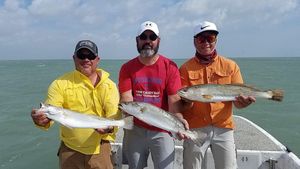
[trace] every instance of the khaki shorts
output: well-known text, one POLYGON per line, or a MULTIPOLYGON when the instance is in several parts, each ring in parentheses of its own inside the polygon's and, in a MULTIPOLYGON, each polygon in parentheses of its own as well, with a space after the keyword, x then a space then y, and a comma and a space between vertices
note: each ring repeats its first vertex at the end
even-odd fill
POLYGON ((113 169, 113 167, 111 159, 111 146, 109 142, 107 141, 102 141, 101 143, 100 154, 96 154, 88 155, 78 152, 69 148, 62 142, 60 146, 58 154, 59 158, 60 169, 72 169, 76 168, 81 169, 113 169))

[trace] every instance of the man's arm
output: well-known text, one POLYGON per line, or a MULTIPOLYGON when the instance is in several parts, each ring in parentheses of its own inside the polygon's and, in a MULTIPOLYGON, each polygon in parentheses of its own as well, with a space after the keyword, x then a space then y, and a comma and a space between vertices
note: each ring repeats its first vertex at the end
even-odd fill
POLYGON ((120 100, 120 102, 128 102, 133 101, 133 99, 132 90, 129 90, 120 94, 121 95, 120 100))
MULTIPOLYGON (((184 119, 182 114, 181 112, 183 104, 182 103, 180 96, 177 94, 173 94, 175 95, 170 95, 168 96, 168 100, 169 112, 174 113, 174 114, 183 124, 186 130, 187 129, 188 131, 189 127, 188 122, 184 119)), ((177 133, 180 139, 184 139, 189 138, 183 134, 179 132, 180 133, 177 133)))

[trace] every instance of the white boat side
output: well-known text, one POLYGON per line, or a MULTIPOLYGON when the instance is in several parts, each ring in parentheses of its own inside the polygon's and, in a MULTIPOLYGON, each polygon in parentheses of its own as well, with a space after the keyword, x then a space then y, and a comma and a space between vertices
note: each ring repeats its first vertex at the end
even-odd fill
MULTIPOLYGON (((234 116, 234 119, 236 126, 234 133, 236 146, 237 150, 237 163, 239 169, 300 169, 300 160, 297 156, 270 134, 266 131, 254 123, 247 119, 243 117, 239 116, 234 116)), ((112 144, 113 157, 115 169, 126 169, 129 167, 126 165, 122 165, 122 143, 123 131, 121 128, 118 133, 116 142, 112 144)), ((175 169, 182 169, 182 141, 176 141, 175 151, 176 149, 175 158, 175 169)), ((214 169, 214 166, 212 154, 210 150, 208 150, 208 158, 207 163, 208 169, 214 169)), ((144 169, 153 169, 151 157, 148 160, 148 167, 144 169)))

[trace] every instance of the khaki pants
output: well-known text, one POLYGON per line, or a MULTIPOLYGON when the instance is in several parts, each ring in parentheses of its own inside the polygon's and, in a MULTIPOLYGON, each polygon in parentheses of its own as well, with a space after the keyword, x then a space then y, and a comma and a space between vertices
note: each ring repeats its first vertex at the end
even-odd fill
MULTIPOLYGON (((142 169, 147 166, 148 157, 150 153, 152 158, 154 169, 173 169, 175 156, 175 144, 174 140, 168 133, 162 132, 152 131, 138 126, 134 126, 133 130, 125 130, 123 141, 123 149, 122 149, 124 157, 128 160, 129 169, 142 169)), ((122 161, 126 163, 126 160, 122 161)))
POLYGON ((185 140, 183 145, 184 149, 183 154, 183 169, 207 169, 207 159, 206 153, 208 148, 210 147, 212 152, 215 166, 215 169, 237 169, 236 158, 236 153, 234 141, 234 137, 233 130, 229 129, 222 128, 218 128, 213 126, 209 126, 201 128, 193 129, 191 131, 197 131, 198 135, 202 135, 203 137, 201 141, 204 144, 199 148, 193 141, 189 140, 185 140))
POLYGON ((111 160, 111 146, 109 142, 107 141, 102 141, 101 143, 100 154, 96 154, 88 155, 75 151, 69 148, 62 142, 59 151, 58 156, 59 154, 59 159, 60 169, 113 169, 113 166, 111 160))

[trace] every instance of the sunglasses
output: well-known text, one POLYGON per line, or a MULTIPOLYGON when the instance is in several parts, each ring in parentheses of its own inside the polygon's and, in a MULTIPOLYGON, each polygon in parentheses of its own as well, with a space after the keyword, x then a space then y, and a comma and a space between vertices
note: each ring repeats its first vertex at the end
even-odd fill
POLYGON ((217 36, 215 35, 200 35, 193 37, 198 40, 197 41, 200 43, 203 43, 207 41, 208 43, 212 43, 216 42, 217 36))
POLYGON ((94 60, 97 56, 90 52, 88 53, 78 52, 76 55, 77 58, 81 60, 85 60, 86 59, 90 60, 94 60))
POLYGON ((147 35, 143 33, 144 34, 142 34, 138 37, 142 40, 144 40, 151 39, 149 40, 154 41, 159 37, 155 34, 151 34, 150 36, 147 36, 147 35))

